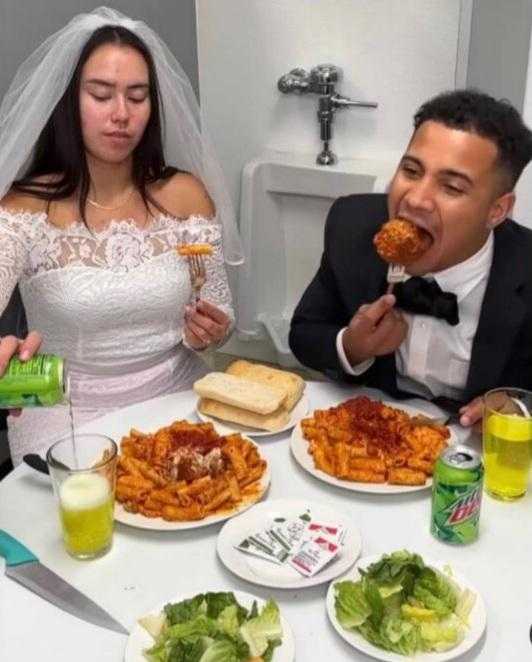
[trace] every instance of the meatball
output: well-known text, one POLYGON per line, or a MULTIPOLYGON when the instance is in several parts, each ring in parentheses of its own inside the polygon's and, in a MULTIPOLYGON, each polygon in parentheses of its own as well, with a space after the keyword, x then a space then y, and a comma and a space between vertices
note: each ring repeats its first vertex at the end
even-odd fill
POLYGON ((384 224, 374 238, 373 242, 380 257, 385 261, 389 263, 407 265, 418 259, 430 246, 431 242, 431 238, 428 233, 411 222, 403 219, 392 219, 384 224))

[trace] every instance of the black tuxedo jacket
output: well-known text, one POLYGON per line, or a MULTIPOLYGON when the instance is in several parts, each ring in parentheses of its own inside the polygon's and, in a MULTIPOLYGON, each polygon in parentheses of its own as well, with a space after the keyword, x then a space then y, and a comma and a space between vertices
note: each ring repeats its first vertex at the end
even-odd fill
MULTIPOLYGON (((371 368, 358 378, 346 374, 339 361, 336 350, 336 337, 340 329, 348 324, 360 305, 373 301, 385 292, 387 265, 377 256, 372 240, 377 229, 388 217, 386 196, 381 194, 363 194, 340 198, 332 206, 326 222, 324 248, 320 266, 298 305, 292 318, 289 342, 294 355, 304 364, 333 378, 361 383, 385 390, 395 398, 408 395, 398 390, 394 354, 377 358, 371 368)), ((532 389, 532 231, 507 219, 494 232, 494 256, 472 349, 468 376, 463 401, 467 402, 476 396, 498 386, 512 386, 532 389)))

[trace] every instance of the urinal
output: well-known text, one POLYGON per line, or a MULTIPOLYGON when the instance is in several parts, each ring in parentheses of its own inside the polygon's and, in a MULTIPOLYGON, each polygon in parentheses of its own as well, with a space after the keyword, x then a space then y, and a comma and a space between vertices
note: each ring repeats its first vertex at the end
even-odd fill
POLYGON ((336 165, 325 168, 316 165, 314 156, 278 153, 269 153, 246 164, 242 174, 240 226, 247 262, 239 269, 237 306, 238 310, 237 337, 241 340, 271 340, 276 351, 278 362, 285 367, 299 365, 288 346, 289 325, 295 306, 318 268, 323 246, 323 235, 325 220, 331 204, 337 197, 355 193, 384 192, 395 168, 396 164, 366 159, 340 160, 336 165))

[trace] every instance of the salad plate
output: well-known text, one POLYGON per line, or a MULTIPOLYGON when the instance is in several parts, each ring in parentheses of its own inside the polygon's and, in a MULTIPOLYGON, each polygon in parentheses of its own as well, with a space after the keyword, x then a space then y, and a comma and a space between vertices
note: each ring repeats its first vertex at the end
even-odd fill
MULTIPOLYGON (((176 605, 176 609, 184 609, 178 604, 200 596, 201 592, 195 594, 179 595, 168 600, 140 618, 132 629, 126 645, 124 662, 147 662, 151 659, 155 659, 165 662, 170 659, 163 654, 156 658, 151 658, 145 655, 145 651, 154 646, 156 640, 139 621, 148 622, 158 618, 168 604, 176 605)), ((290 626, 284 617, 280 614, 280 628, 282 632, 281 644, 274 648, 271 662, 292 662, 295 658, 295 643, 293 634, 290 626)), ((238 591, 222 593, 214 593, 205 591, 203 595, 214 596, 214 601, 219 595, 223 601, 224 596, 234 596, 236 604, 250 611, 255 601, 260 615, 264 613, 264 608, 270 603, 249 593, 238 591)), ((268 636, 267 630, 271 630, 271 623, 266 623, 262 633, 255 622, 248 632, 257 632, 259 640, 262 635, 268 636)), ((192 623, 198 612, 190 608, 190 620, 184 620, 184 616, 178 620, 186 627, 186 623, 192 623)), ((217 641, 227 638, 222 634, 218 640, 212 629, 210 639, 214 640, 212 646, 217 641)), ((210 612, 215 607, 210 600, 205 602, 205 609, 210 612)), ((248 658, 229 657, 226 659, 237 660, 243 662, 253 659, 253 655, 248 658)), ((225 659, 221 653, 219 659, 212 650, 213 660, 225 659)), ((194 635, 194 627, 190 627, 193 634, 182 638, 190 640, 194 635)), ((214 619, 203 617, 207 620, 211 621, 214 619)), ((209 627, 213 627, 212 623, 209 623, 209 627)), ((243 625, 247 624, 245 619, 243 625)), ((179 657, 185 661, 187 659, 179 657)))
MULTIPOLYGON (((458 586, 461 591, 468 591, 470 596, 474 600, 467 618, 468 626, 465 631, 465 635, 461 641, 448 650, 399 654, 379 647, 370 642, 358 631, 347 629, 341 624, 337 612, 336 602, 337 590, 335 586, 341 582, 347 581, 356 582, 361 578, 360 569, 366 569, 372 564, 382 559, 383 554, 361 558, 355 566, 346 575, 330 584, 326 599, 326 610, 329 618, 336 632, 349 644, 357 650, 383 662, 445 662, 458 658, 473 647, 481 639, 486 627, 486 611, 483 599, 477 590, 472 586, 468 580, 453 571, 448 575, 449 567, 446 563, 424 559, 425 565, 438 571, 452 580, 453 584, 458 586)), ((352 595, 350 601, 351 608, 355 604, 356 599, 352 595)), ((353 618, 357 618, 357 614, 353 614, 353 618)), ((420 612, 419 617, 425 618, 420 612)), ((359 604, 353 609, 357 610, 359 604)))

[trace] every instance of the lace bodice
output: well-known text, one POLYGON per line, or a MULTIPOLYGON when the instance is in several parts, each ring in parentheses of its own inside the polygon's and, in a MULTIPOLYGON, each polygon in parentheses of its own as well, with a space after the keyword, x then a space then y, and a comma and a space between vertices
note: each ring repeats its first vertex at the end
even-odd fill
POLYGON ((13 212, 0 208, 0 314, 4 309, 18 281, 30 328, 41 332, 44 338, 43 350, 66 357, 72 365, 85 372, 106 374, 128 372, 138 365, 144 367, 182 342, 184 309, 192 294, 186 259, 175 253, 176 244, 196 241, 212 243, 214 254, 206 259, 207 279, 201 296, 233 317, 231 298, 222 256, 220 226, 216 221, 197 216, 182 220, 162 215, 141 229, 131 220, 114 220, 101 232, 93 233, 80 221, 61 230, 50 223, 45 213, 13 212))

